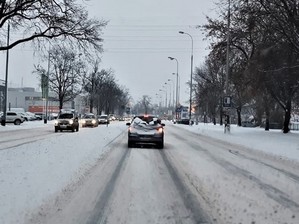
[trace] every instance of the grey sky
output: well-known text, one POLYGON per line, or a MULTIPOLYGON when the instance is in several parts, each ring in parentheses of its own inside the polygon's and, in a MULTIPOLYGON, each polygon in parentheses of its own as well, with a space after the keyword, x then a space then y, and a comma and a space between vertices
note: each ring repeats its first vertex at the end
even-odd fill
MULTIPOLYGON (((186 0, 182 1, 176 0, 91 0, 84 4, 88 9, 92 17, 102 18, 109 21, 108 25, 104 30, 103 36, 104 40, 104 51, 101 66, 103 68, 112 68, 115 72, 119 84, 124 85, 128 88, 135 102, 139 100, 142 95, 148 95, 157 103, 156 93, 161 94, 165 97, 165 93, 159 91, 164 83, 170 78, 175 81, 175 77, 171 74, 176 72, 176 62, 168 59, 169 56, 177 58, 179 62, 179 72, 181 84, 180 98, 183 105, 188 99, 189 90, 186 83, 190 78, 191 39, 186 35, 182 35, 177 32, 181 30, 192 35, 194 39, 194 67, 200 65, 208 53, 207 42, 203 41, 204 35, 194 26, 206 23, 205 15, 213 16, 215 7, 214 1, 186 0)), ((37 87, 37 79, 32 73, 33 67, 33 63, 39 63, 39 58, 33 58, 33 52, 27 44, 25 47, 18 47, 10 51, 9 78, 10 86, 30 86, 37 87)), ((0 59, 0 79, 4 79, 5 54, 1 52, 0 59)), ((170 86, 168 84, 168 95, 170 86)))

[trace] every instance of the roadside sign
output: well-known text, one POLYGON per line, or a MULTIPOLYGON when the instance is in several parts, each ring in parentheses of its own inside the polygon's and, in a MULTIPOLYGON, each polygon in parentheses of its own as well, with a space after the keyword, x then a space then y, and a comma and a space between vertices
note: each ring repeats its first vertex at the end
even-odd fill
POLYGON ((223 99, 223 107, 226 108, 230 108, 232 105, 232 97, 230 96, 225 96, 223 99))

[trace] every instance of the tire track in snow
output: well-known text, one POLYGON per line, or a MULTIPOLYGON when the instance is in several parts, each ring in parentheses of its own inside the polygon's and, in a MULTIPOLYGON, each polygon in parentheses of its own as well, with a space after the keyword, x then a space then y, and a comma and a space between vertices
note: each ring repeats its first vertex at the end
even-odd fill
MULTIPOLYGON (((185 144, 187 144, 193 148, 194 150, 202 152, 206 155, 213 161, 218 164, 224 169, 233 174, 242 176, 254 182, 258 185, 259 185, 260 189, 263 190, 268 197, 274 200, 278 203, 287 208, 292 209, 292 211, 296 213, 299 212, 299 203, 294 201, 290 199, 288 195, 277 188, 266 183, 256 177, 251 173, 250 172, 235 165, 230 162, 223 159, 214 155, 208 150, 201 147, 198 143, 199 142, 190 141, 185 144)), ((173 133, 172 134, 178 139, 185 140, 187 140, 182 138, 179 134, 173 133)))
POLYGON ((102 224, 107 222, 107 218, 105 215, 106 211, 109 206, 107 206, 115 188, 117 180, 120 175, 122 168, 125 164, 126 161, 130 155, 131 151, 131 149, 127 149, 123 154, 109 181, 108 182, 105 187, 103 191, 99 197, 93 211, 92 210, 92 215, 87 222, 87 224, 102 224))
POLYGON ((180 177, 176 168, 175 168, 167 157, 165 150, 165 149, 160 151, 161 152, 161 156, 170 175, 183 201, 185 206, 191 213, 193 217, 194 222, 198 224, 211 223, 208 216, 202 208, 202 207, 193 194, 183 182, 180 177))

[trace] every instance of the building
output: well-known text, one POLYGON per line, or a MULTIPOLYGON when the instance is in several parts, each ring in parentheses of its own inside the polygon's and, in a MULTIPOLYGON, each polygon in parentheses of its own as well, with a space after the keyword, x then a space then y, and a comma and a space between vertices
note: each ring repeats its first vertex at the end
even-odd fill
MULTIPOLYGON (((7 110, 10 110, 10 108, 24 108, 24 110, 36 113, 44 113, 46 104, 45 98, 42 98, 42 92, 38 91, 31 87, 24 87, 22 88, 8 88, 7 101, 7 110)), ((68 109, 73 108, 80 113, 86 113, 86 103, 83 96, 79 96, 75 98, 74 102, 68 102, 64 104, 64 108, 68 109)), ((48 99, 48 113, 55 113, 59 112, 59 103, 58 99, 55 94, 50 92, 48 99)), ((4 81, 0 83, 0 111, 4 111, 4 94, 5 90, 4 81)))

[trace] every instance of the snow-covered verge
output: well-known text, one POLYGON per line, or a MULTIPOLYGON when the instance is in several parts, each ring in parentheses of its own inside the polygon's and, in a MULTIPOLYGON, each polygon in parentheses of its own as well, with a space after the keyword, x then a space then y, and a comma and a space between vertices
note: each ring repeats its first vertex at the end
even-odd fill
POLYGON ((103 126, 96 128, 81 128, 79 132, 74 133, 70 132, 54 133, 53 122, 46 124, 39 122, 26 122, 19 126, 9 125, 0 128, 0 139, 2 131, 11 131, 13 136, 14 130, 39 128, 43 127, 48 130, 50 136, 45 139, 41 140, 0 151, 0 223, 23 223, 25 218, 35 209, 40 206, 50 197, 58 193, 69 184, 73 181, 77 181, 85 172, 93 166, 104 153, 108 150, 105 146, 126 130, 126 125, 122 122, 109 125, 109 127, 103 126))
POLYGON ((190 125, 177 125, 177 127, 183 128, 198 134, 214 138, 231 143, 241 145, 254 150, 259 150, 267 153, 286 158, 292 160, 299 161, 299 131, 292 131, 287 134, 283 134, 281 130, 274 130, 266 131, 262 128, 253 128, 239 127, 232 124, 230 133, 224 133, 224 127, 219 125, 220 124, 214 125, 211 123, 206 124, 202 123, 197 124, 199 125, 188 126, 190 125))

